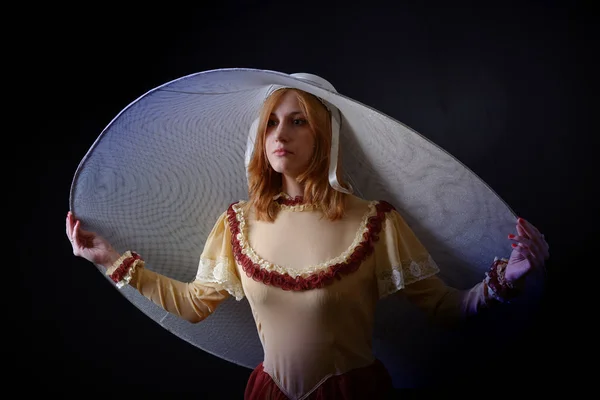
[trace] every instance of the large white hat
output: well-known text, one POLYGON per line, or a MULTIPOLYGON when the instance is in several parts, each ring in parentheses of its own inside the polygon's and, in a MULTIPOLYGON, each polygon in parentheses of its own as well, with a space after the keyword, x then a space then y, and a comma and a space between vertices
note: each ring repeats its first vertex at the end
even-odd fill
MULTIPOLYGON (((143 256, 149 269, 183 281, 194 280, 203 245, 217 218, 233 202, 248 197, 245 164, 253 146, 252 126, 267 95, 280 86, 297 88, 316 95, 329 107, 339 129, 339 141, 334 140, 334 147, 339 145, 345 180, 351 183, 355 194, 365 198, 386 200, 396 207, 428 249, 441 269, 441 277, 455 287, 466 288, 482 280, 494 257, 507 256, 511 248, 505 236, 514 230, 516 217, 507 204, 475 174, 445 151, 415 131, 381 112, 336 92, 330 82, 310 74, 289 74, 266 70, 235 68, 212 70, 185 76, 150 90, 122 110, 100 134, 80 163, 73 180, 69 207, 82 222, 82 227, 95 231, 108 239, 118 251, 134 250, 143 256)), ((247 301, 226 300, 208 319, 199 324, 191 324, 165 312, 127 285, 120 292, 148 316, 179 337, 208 352, 240 365, 253 368, 263 360, 262 348, 247 301)), ((374 351, 391 372, 396 386, 409 386, 430 361, 436 346, 448 342, 446 333, 427 324, 424 317, 395 296, 382 300, 377 316, 374 337, 374 351)), ((331 153, 337 158, 337 147, 331 153)))

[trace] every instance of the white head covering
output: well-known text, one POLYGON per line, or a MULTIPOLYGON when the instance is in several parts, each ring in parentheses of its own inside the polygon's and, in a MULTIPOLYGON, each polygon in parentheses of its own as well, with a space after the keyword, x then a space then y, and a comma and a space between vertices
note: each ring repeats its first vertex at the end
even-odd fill
MULTIPOLYGON (((328 176, 330 186, 334 189, 341 192, 351 194, 353 193, 352 185, 345 183, 349 187, 345 188, 338 180, 338 174, 337 172, 340 147, 339 142, 340 132, 340 128, 342 120, 342 116, 338 108, 317 96, 316 96, 328 110, 331 116, 331 124, 332 132, 328 176)), ((331 83, 316 75, 305 73, 295 73, 290 76, 306 81, 329 91, 338 93, 331 83)), ((248 140, 245 157, 246 172, 254 150, 257 132, 258 128, 259 118, 256 118, 252 123, 249 131, 248 140)), ((265 100, 276 91, 285 88, 292 88, 291 86, 275 85, 271 85, 266 94, 265 100)))

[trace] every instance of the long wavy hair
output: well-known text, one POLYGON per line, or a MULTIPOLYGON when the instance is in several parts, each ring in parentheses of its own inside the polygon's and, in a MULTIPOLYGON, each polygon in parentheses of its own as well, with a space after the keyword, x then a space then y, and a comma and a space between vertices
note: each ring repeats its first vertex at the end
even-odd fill
MULTIPOLYGON (((248 167, 249 187, 249 199, 248 206, 253 208, 258 220, 273 222, 279 209, 272 199, 282 191, 282 174, 273 170, 268 161, 265 146, 267 126, 271 114, 284 94, 289 91, 294 92, 315 138, 315 147, 313 157, 307 169, 297 177, 297 181, 304 185, 304 203, 310 203, 319 205, 325 217, 331 220, 340 219, 344 214, 347 195, 334 189, 330 186, 328 178, 332 135, 331 116, 329 111, 318 98, 311 94, 297 89, 285 88, 274 91, 266 100, 260 113, 254 150, 248 167)), ((342 168, 338 160, 338 171, 342 168)))

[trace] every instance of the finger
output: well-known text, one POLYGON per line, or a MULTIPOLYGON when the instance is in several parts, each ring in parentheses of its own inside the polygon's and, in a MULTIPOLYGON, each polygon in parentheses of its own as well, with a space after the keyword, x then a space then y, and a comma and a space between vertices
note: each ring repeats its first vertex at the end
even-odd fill
POLYGON ((513 241, 517 243, 522 243, 526 246, 530 248, 535 246, 535 245, 532 240, 525 236, 521 235, 508 234, 508 239, 513 241))
POLYGON ((529 236, 524 228, 519 224, 517 224, 516 227, 516 229, 519 235, 525 237, 529 237, 529 236))
POLYGON ((73 244, 79 246, 80 240, 80 222, 79 220, 75 223, 74 227, 72 239, 73 244))
POLYGON ((519 224, 517 224, 516 228, 519 235, 524 236, 530 239, 530 240, 534 242, 534 246, 538 249, 543 249, 541 234, 533 234, 527 230, 519 224))
POLYGON ((76 221, 78 224, 78 235, 80 239, 81 239, 87 236, 94 235, 94 232, 87 230, 82 227, 81 220, 77 219, 76 221))
POLYGON ((529 255, 534 256, 534 254, 530 248, 526 245, 522 243, 512 243, 511 245, 513 249, 520 253, 524 255, 529 255))
POLYGON ((508 235, 508 238, 517 242, 522 243, 533 252, 537 254, 541 253, 542 249, 541 245, 533 240, 526 236, 522 228, 517 226, 517 231, 521 234, 516 236, 512 234, 508 235))
POLYGON ((533 225, 528 221, 523 218, 518 218, 518 225, 522 226, 529 235, 530 237, 534 237, 534 236, 538 237, 541 236, 541 232, 533 225))
POLYGON ((517 232, 522 236, 526 237, 533 240, 536 238, 536 235, 530 231, 526 229, 526 227, 521 223, 517 223, 516 228, 517 232))
POLYGON ((529 249, 521 244, 520 244, 515 243, 511 244, 513 251, 518 253, 523 257, 527 259, 533 264, 535 260, 535 256, 533 255, 529 249))
POLYGON ((70 241, 72 237, 72 215, 70 211, 67 213, 66 222, 66 233, 69 239, 70 241))

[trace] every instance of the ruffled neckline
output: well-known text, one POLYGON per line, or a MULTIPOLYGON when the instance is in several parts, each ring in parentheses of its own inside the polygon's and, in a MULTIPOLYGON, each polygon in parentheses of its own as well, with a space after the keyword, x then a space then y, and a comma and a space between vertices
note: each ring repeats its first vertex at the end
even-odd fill
POLYGON ((292 197, 286 193, 282 192, 273 197, 274 202, 282 209, 293 211, 305 211, 317 209, 319 205, 312 203, 305 203, 303 196, 292 197))
POLYGON ((259 256, 250 245, 248 238, 248 223, 244 214, 244 202, 240 201, 231 205, 228 210, 228 221, 232 236, 232 249, 236 260, 248 277, 260 282, 287 290, 305 290, 323 287, 333 283, 336 277, 356 271, 367 257, 374 252, 374 243, 378 241, 385 218, 385 214, 394 209, 391 205, 383 201, 371 201, 365 213, 360 227, 357 231, 353 243, 340 255, 323 263, 305 268, 300 271, 284 266, 272 263, 259 256))

